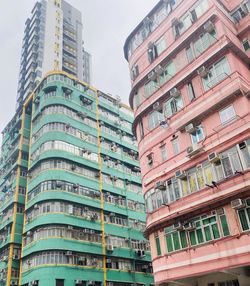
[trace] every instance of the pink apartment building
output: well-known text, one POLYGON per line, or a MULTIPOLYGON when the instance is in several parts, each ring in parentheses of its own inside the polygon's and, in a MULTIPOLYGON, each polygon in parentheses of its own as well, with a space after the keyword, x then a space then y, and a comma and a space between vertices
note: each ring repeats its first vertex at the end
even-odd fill
POLYGON ((209 286, 250 286, 250 114, 250 0, 161 0, 127 38, 124 48, 125 57, 129 63, 131 73, 132 87, 130 95, 130 104, 136 114, 133 129, 138 139, 144 194, 148 212, 146 234, 150 239, 155 281, 156 285, 209 286))

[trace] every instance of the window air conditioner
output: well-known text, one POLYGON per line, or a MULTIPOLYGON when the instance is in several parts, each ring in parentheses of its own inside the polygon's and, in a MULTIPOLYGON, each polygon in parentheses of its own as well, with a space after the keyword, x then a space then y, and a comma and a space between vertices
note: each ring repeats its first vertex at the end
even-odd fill
POLYGON ((175 98, 179 97, 181 93, 180 92, 176 87, 170 90, 170 96, 171 96, 175 98))
POLYGON ((160 65, 156 66, 156 68, 154 70, 157 75, 162 75, 164 72, 164 70, 162 66, 160 65))
POLYGON ((176 18, 173 18, 171 22, 172 26, 177 26, 181 24, 179 23, 181 23, 179 19, 175 17, 176 18))
POLYGON ((75 284, 79 284, 82 285, 83 283, 83 281, 81 280, 75 280, 75 284))
POLYGON ((193 123, 191 123, 186 126, 185 127, 185 131, 190 134, 194 133, 197 129, 196 126, 193 125, 193 123))
POLYGON ((187 175, 186 175, 185 171, 183 171, 179 170, 175 172, 175 177, 179 179, 186 179, 187 175))
POLYGON ((211 22, 213 21, 207 21, 204 25, 203 27, 204 29, 207 33, 212 33, 210 32, 214 31, 215 27, 213 23, 211 22))
POLYGON ((156 72, 155 71, 151 71, 148 75, 148 79, 153 81, 156 80, 157 76, 156 72))
POLYGON ((201 151, 201 146, 198 145, 198 144, 194 144, 192 145, 188 147, 187 146, 186 152, 187 150, 188 157, 191 157, 197 154, 201 151))
POLYGON ((158 181, 157 183, 156 181, 155 188, 161 190, 165 190, 166 188, 166 182, 164 181, 158 181))
POLYGON ((181 222, 176 222, 178 223, 173 224, 173 228, 177 230, 182 230, 183 228, 183 224, 182 226, 181 222))
POLYGON ((236 200, 231 201, 231 207, 234 209, 240 209, 245 207, 245 202, 243 200, 239 199, 234 199, 236 200))
POLYGON ((190 222, 187 223, 183 225, 185 226, 183 226, 185 230, 191 230, 195 229, 195 227, 194 223, 190 222))
POLYGON ((153 105, 153 110, 156 111, 161 111, 162 107, 159 102, 155 102, 153 105))
POLYGON ((214 163, 220 160, 220 159, 219 155, 215 152, 211 153, 208 155, 208 160, 210 163, 214 163))
POLYGON ((145 257, 145 251, 140 249, 137 249, 135 252, 138 257, 145 257))
POLYGON ((217 216, 218 215, 223 215, 224 213, 224 209, 222 208, 218 209, 216 211, 217 216))
POLYGON ((72 251, 66 251, 66 254, 64 255, 68 256, 72 256, 72 251))
POLYGON ((205 77, 206 77, 208 73, 208 69, 204 66, 201 66, 197 71, 198 75, 199 75, 204 78, 205 77))
POLYGON ((106 248, 107 248, 108 251, 113 251, 114 249, 113 245, 111 244, 107 244, 106 248))

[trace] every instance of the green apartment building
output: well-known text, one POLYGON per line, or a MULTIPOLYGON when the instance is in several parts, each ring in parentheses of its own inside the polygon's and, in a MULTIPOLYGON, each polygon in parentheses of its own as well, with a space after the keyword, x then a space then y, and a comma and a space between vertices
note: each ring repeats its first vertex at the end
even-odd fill
POLYGON ((0 211, 1 215, 0 228, 0 286, 19 285, 28 286, 32 285, 47 286, 103 286, 147 286, 153 283, 148 241, 143 236, 146 216, 144 202, 141 190, 141 184, 137 145, 131 131, 133 112, 118 100, 85 84, 74 77, 64 72, 51 72, 45 77, 17 111, 14 117, 4 130, 0 166, 0 186, 1 190, 0 211))

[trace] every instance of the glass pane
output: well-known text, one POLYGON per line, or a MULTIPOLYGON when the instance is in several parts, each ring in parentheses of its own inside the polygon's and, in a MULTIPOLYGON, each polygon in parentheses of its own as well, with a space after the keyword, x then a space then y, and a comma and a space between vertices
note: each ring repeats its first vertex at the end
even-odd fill
POLYGON ((172 234, 174 243, 174 246, 175 250, 181 249, 180 248, 179 234, 180 233, 176 232, 172 234))
POLYGON ((198 243, 203 243, 204 241, 203 234, 201 229, 197 229, 196 231, 198 243))
POLYGON ((159 237, 156 237, 155 240, 156 240, 156 244, 157 254, 158 256, 161 255, 161 250, 160 241, 159 237))
POLYGON ((221 217, 220 215, 221 227, 222 225, 223 234, 224 236, 228 236, 230 234, 227 222, 226 217, 227 216, 223 215, 221 217))
POLYGON ((220 237, 220 233, 219 232, 218 225, 217 224, 213 224, 212 226, 212 230, 214 238, 215 239, 221 238, 220 237))
POLYGON ((209 226, 205 227, 204 226, 205 237, 206 241, 208 241, 212 240, 212 238, 210 228, 209 226))
POLYGON ((186 232, 185 231, 181 231, 180 234, 181 244, 182 248, 186 248, 187 247, 187 243, 186 232))
POLYGON ((172 239, 171 235, 167 235, 166 238, 166 240, 168 252, 172 252, 173 250, 173 246, 172 239))
POLYGON ((195 233, 195 231, 191 231, 190 233, 189 231, 190 241, 191 245, 196 245, 197 243, 195 233))
POLYGON ((242 229, 243 230, 247 230, 249 229, 249 225, 248 224, 246 215, 245 210, 239 210, 238 213, 239 213, 240 221, 242 229))

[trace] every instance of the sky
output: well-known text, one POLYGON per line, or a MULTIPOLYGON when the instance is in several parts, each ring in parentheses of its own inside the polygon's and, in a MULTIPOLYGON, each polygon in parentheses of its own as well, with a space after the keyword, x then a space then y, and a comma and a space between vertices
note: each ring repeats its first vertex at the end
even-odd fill
MULTIPOLYGON (((124 103, 128 103, 128 97, 131 87, 130 82, 128 64, 123 55, 123 46, 126 39, 129 34, 154 6, 159 0, 66 0, 71 4, 82 12, 83 20, 83 36, 86 50, 90 52, 92 56, 92 71, 93 79, 92 84, 99 89, 114 96, 119 95, 124 103)), ((36 0, 0 0, 0 33, 1 37, 0 56, 0 83, 1 87, 0 96, 0 132, 5 126, 14 114, 21 52, 21 47, 25 22, 31 11, 36 0)))

